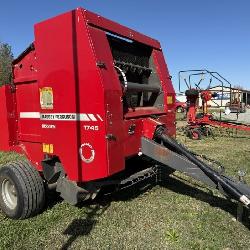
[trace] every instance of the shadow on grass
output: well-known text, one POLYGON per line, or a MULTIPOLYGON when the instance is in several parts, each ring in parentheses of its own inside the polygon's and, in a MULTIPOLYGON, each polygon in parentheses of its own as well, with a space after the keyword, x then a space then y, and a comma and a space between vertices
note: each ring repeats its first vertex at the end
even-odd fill
POLYGON ((110 204, 111 203, 106 203, 105 205, 103 204, 97 204, 93 207, 88 207, 89 212, 86 212, 86 218, 82 219, 74 219, 71 223, 65 230, 63 233, 64 235, 68 235, 70 236, 66 243, 61 247, 61 250, 67 250, 73 243, 77 238, 83 236, 87 236, 92 230, 98 221, 98 217, 100 217, 108 208, 110 204))
MULTIPOLYGON (((198 188, 203 188, 206 186, 200 186, 199 184, 195 185, 196 187, 193 186, 185 183, 186 180, 182 179, 179 177, 168 177, 170 178, 166 181, 161 183, 161 186, 179 194, 188 196, 200 201, 204 202, 210 205, 211 207, 218 208, 225 211, 226 212, 230 213, 234 219, 237 215, 237 210, 238 204, 235 202, 229 199, 221 197, 215 196, 210 188, 206 189, 210 192, 206 192, 198 188)), ((243 214, 243 220, 241 223, 248 229, 250 229, 249 217, 249 212, 244 209, 243 214)))
MULTIPOLYGON (((194 186, 194 184, 185 184, 186 180, 180 178, 175 176, 170 176, 163 181, 159 183, 153 178, 143 181, 127 189, 122 190, 114 193, 108 194, 103 191, 100 193, 94 201, 88 201, 82 202, 77 205, 80 208, 86 208, 87 210, 85 218, 73 219, 69 226, 65 230, 62 234, 70 236, 66 243, 60 248, 64 250, 69 248, 76 241, 78 237, 85 236, 89 235, 93 229, 104 212, 109 208, 110 204, 114 201, 127 201, 132 200, 140 196, 149 191, 154 187, 159 184, 159 185, 172 191, 179 194, 188 196, 200 201, 205 202, 211 206, 218 208, 225 211, 229 213, 235 218, 237 214, 237 204, 225 198, 218 197, 213 195, 212 191, 207 192, 200 189, 205 187, 198 184, 194 186)), ((59 196, 52 192, 49 194, 51 195, 50 199, 48 203, 48 207, 53 207, 54 205, 62 200, 59 196)), ((247 222, 242 224, 250 230, 249 222, 247 222)))
MULTIPOLYGON (((168 176, 164 181, 158 182, 153 178, 138 184, 126 190, 123 190, 113 194, 108 197, 110 203, 112 200, 119 201, 126 201, 134 199, 139 196, 143 195, 146 192, 151 190, 154 186, 158 185, 179 194, 191 197, 197 200, 204 202, 208 204, 212 207, 221 209, 230 214, 235 218, 237 215, 237 210, 238 204, 232 200, 222 197, 217 196, 213 194, 212 188, 207 187, 207 192, 200 189, 206 188, 206 185, 193 184, 184 183, 187 181, 179 177, 172 175, 174 176, 168 176)), ((243 217, 243 221, 242 223, 246 228, 250 229, 249 217, 249 212, 244 209, 243 217)))
MULTIPOLYGON (((74 219, 72 221, 68 226, 63 232, 64 235, 70 236, 68 240, 62 245, 61 249, 64 250, 69 249, 76 240, 80 237, 89 235, 94 228, 97 223, 102 215, 109 207, 112 201, 116 201, 120 200, 125 201, 131 200, 141 195, 145 192, 149 190, 156 185, 155 180, 150 178, 148 181, 144 181, 136 185, 131 188, 117 192, 108 194, 104 191, 99 194, 95 200, 85 201, 78 203, 77 207, 81 208, 85 208, 86 210, 84 218, 80 218, 74 219)), ((54 191, 48 191, 48 198, 47 207, 51 208, 59 202, 63 201, 62 200, 59 195, 54 191)))
POLYGON ((45 210, 53 208, 55 205, 63 201, 64 200, 60 197, 59 193, 58 193, 54 190, 46 190, 46 199, 45 210))

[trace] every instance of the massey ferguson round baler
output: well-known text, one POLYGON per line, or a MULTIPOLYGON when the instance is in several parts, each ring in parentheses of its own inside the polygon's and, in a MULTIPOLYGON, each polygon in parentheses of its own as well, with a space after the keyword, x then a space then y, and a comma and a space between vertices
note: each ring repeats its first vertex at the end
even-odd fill
POLYGON ((161 173, 177 170, 218 189, 228 197, 241 202, 247 207, 250 203, 250 189, 244 184, 223 175, 196 157, 184 147, 175 141, 176 126, 175 113, 175 93, 159 42, 114 22, 81 8, 77 9, 34 25, 35 40, 13 63, 14 83, 0 87, 0 122, 1 126, 0 149, 6 151, 14 151, 26 156, 27 161, 11 162, 0 169, 0 207, 7 216, 17 219, 27 218, 41 211, 44 204, 46 187, 55 187, 63 199, 72 204, 76 204, 80 200, 93 199, 102 187, 113 186, 116 190, 161 173), (150 164, 140 165, 140 170, 136 167, 127 169, 126 161, 133 157, 149 159, 150 164))

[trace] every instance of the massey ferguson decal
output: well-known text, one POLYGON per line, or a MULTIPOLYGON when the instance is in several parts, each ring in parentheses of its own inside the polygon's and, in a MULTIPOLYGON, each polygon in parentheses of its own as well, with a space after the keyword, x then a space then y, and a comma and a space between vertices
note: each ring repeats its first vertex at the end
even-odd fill
POLYGON ((40 119, 43 120, 73 120, 73 121, 77 120, 78 116, 77 114, 41 114, 41 115, 40 119))
POLYGON ((47 129, 54 129, 57 127, 53 124, 42 124, 42 128, 47 129))

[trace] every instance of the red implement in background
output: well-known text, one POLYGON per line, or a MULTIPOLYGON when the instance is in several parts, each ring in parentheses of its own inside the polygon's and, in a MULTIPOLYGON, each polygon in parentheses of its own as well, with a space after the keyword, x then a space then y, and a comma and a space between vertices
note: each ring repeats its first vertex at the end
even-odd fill
POLYGON ((245 124, 241 124, 232 122, 219 120, 215 119, 213 115, 208 112, 208 103, 212 98, 217 96, 217 94, 211 91, 207 90, 190 89, 186 91, 186 93, 188 106, 187 119, 188 124, 187 129, 187 133, 189 137, 195 140, 201 139, 202 135, 208 135, 212 132, 208 126, 220 127, 250 132, 250 126, 245 124), (197 114, 197 110, 199 109, 199 97, 202 101, 202 114, 197 114))

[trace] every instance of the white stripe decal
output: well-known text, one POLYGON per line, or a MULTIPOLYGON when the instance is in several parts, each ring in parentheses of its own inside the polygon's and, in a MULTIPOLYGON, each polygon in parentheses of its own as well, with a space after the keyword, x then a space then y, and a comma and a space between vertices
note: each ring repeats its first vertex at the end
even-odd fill
POLYGON ((97 114, 97 116, 102 122, 103 120, 99 114, 97 114))
POLYGON ((96 117, 92 114, 88 114, 88 117, 93 121, 97 121, 96 117))
POLYGON ((94 121, 94 122, 98 121, 96 117, 96 116, 102 121, 104 121, 103 120, 99 114, 93 115, 95 114, 77 113, 49 113, 31 112, 20 112, 20 118, 36 118, 41 120, 45 120, 64 121, 94 121))
POLYGON ((80 121, 90 121, 90 120, 87 114, 80 114, 80 121))
POLYGON ((20 112, 20 118, 38 118, 39 120, 40 116, 40 113, 38 112, 20 112))

